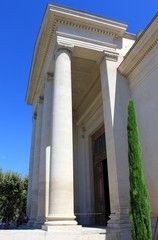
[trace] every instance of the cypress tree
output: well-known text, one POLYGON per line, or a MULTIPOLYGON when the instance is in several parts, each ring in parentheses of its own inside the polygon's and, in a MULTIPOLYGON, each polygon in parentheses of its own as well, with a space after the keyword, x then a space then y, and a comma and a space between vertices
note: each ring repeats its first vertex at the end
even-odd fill
POLYGON ((129 100, 128 107, 128 121, 127 125, 128 143, 128 149, 129 171, 130 193, 130 203, 129 216, 131 221, 132 227, 132 239, 135 240, 151 240, 152 238, 151 228, 150 209, 148 199, 147 192, 144 179, 143 170, 142 158, 141 149, 139 141, 138 126, 136 116, 135 108, 133 100, 129 100))

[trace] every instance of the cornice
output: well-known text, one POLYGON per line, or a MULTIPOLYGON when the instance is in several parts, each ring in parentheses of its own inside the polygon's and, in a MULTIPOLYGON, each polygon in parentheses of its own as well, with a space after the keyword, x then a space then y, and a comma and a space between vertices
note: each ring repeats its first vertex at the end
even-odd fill
POLYGON ((99 34, 107 36, 111 38, 115 38, 123 36, 127 27, 127 25, 123 23, 109 19, 90 14, 72 9, 63 7, 53 4, 48 4, 40 29, 36 43, 34 48, 34 52, 32 62, 26 98, 26 102, 29 104, 33 104, 34 99, 36 90, 40 81, 42 81, 41 77, 42 73, 48 54, 52 48, 53 43, 56 41, 56 37, 55 34, 57 26, 62 25, 77 29, 84 31, 91 32, 94 34, 99 34), (53 41, 54 38, 54 42, 53 41))
POLYGON ((125 58, 118 68, 118 69, 122 75, 123 74, 126 77, 128 77, 136 68, 150 53, 155 48, 158 46, 158 15, 156 15, 152 21, 149 24, 145 30, 144 30, 135 43, 129 51, 125 57, 125 58))
POLYGON ((29 81, 27 91, 26 98, 26 102, 29 104, 33 104, 35 95, 35 92, 38 86, 38 84, 41 80, 41 77, 44 65, 51 45, 55 28, 55 23, 51 21, 50 17, 47 16, 43 21, 42 25, 41 26, 39 34, 35 44, 34 51, 30 73, 29 81))
POLYGON ((111 30, 106 30, 102 28, 96 27, 93 26, 89 24, 89 25, 84 23, 80 23, 76 21, 70 21, 63 19, 57 19, 55 20, 57 24, 70 27, 76 29, 90 32, 99 34, 108 36, 109 37, 114 38, 118 38, 119 36, 119 32, 115 32, 111 30))
POLYGON ((129 81, 129 87, 132 92, 135 88, 136 88, 146 79, 150 78, 151 73, 155 71, 157 69, 158 55, 158 47, 154 52, 152 56, 148 57, 150 58, 144 62, 145 63, 141 65, 139 69, 136 69, 132 75, 130 76, 129 81))
MULTIPOLYGON (((127 27, 127 24, 119 21, 116 21, 112 19, 99 16, 89 13, 82 11, 76 10, 71 8, 65 7, 55 4, 48 4, 48 7, 51 12, 53 12, 54 15, 58 15, 58 19, 63 21, 64 23, 66 19, 67 24, 69 21, 71 25, 71 28, 74 24, 77 28, 83 25, 84 29, 87 30, 91 25, 94 31, 96 26, 101 27, 102 27, 102 30, 107 29, 111 29, 111 31, 116 32, 118 32, 118 35, 121 36, 123 35, 127 27), (72 24, 73 21, 73 25, 72 24)), ((62 24, 62 22, 59 23, 62 24)))

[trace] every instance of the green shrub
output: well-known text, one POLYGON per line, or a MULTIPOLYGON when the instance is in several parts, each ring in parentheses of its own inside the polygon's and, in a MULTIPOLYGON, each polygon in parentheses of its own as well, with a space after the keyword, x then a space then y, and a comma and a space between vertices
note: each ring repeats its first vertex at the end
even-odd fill
POLYGON ((4 219, 9 222, 16 223, 18 219, 22 218, 26 213, 26 204, 27 192, 28 178, 26 177, 22 178, 18 173, 10 172, 3 172, 0 168, 0 222, 4 219))

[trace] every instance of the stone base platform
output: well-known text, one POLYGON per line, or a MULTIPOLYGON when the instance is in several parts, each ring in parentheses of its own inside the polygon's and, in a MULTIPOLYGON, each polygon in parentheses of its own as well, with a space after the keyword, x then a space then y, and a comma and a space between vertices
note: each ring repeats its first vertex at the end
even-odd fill
POLYGON ((77 225, 76 230, 72 227, 68 227, 64 229, 63 227, 59 227, 51 230, 50 231, 46 231, 38 229, 30 229, 22 230, 24 229, 14 230, 0 230, 0 240, 106 240, 106 230, 105 228, 101 228, 85 227, 78 226, 77 225))

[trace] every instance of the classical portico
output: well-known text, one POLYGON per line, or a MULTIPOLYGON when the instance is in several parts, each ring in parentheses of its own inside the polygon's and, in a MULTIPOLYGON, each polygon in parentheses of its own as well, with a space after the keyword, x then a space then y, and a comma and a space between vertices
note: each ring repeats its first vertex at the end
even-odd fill
POLYGON ((127 24, 51 4, 48 4, 35 47, 26 100, 28 104, 33 105, 33 124, 30 160, 28 200, 28 207, 29 225, 48 231, 61 231, 73 232, 72 239, 80 239, 82 226, 109 226, 109 229, 128 230, 129 224, 127 215, 128 199, 128 170, 125 116, 122 114, 127 106, 128 92, 120 97, 120 88, 127 88, 122 76, 118 74, 117 69, 124 56, 134 42, 136 36, 126 33, 127 24), (122 173, 122 166, 125 167, 122 173))

